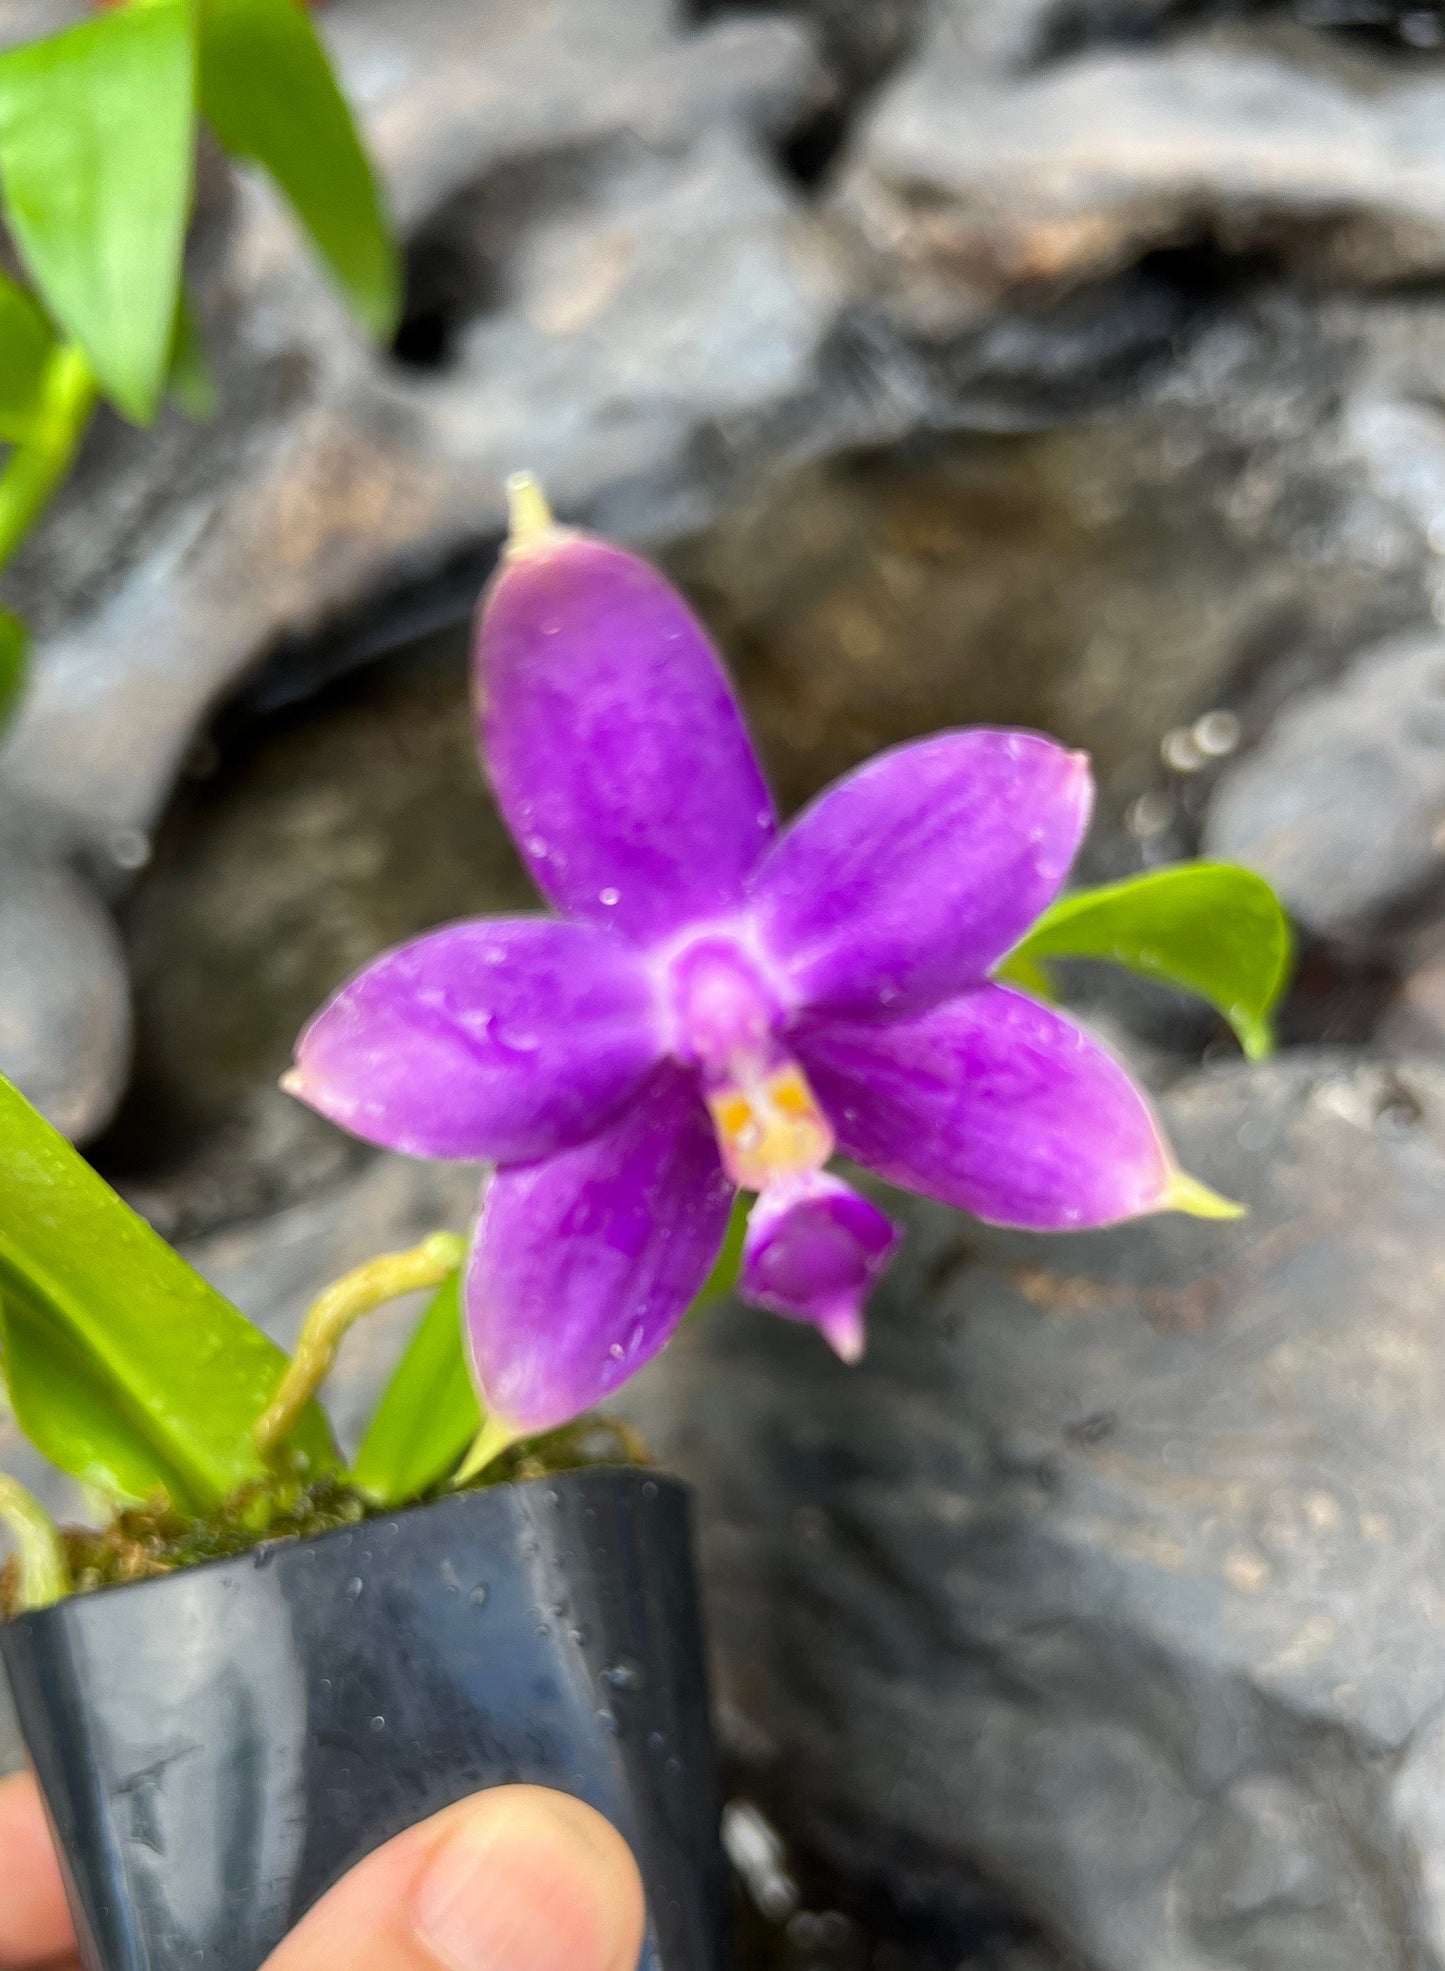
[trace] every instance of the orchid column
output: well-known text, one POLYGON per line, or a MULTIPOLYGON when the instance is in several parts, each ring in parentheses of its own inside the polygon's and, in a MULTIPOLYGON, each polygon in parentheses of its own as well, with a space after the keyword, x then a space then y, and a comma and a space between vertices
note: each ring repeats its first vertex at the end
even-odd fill
POLYGON ((1235 1209, 1178 1170, 1146 1102, 1117 1061, 1075 1023, 988 975, 1058 893, 1086 828, 1093 790, 1087 760, 1032 732, 949 731, 881 755, 825 793, 783 833, 724 669, 686 605, 653 568, 617 547, 555 524, 533 481, 513 483, 513 534, 479 616, 475 678, 481 751, 500 809, 553 916, 469 921, 437 930, 380 958, 344 987, 302 1033, 288 1089, 362 1138, 412 1155, 495 1162, 466 1269, 465 1316, 492 1447, 559 1425, 595 1404, 659 1351, 717 1259, 737 1187, 761 1194, 747 1233, 741 1291, 765 1307, 815 1323, 847 1360, 862 1353, 862 1301, 897 1237, 885 1215, 824 1168, 836 1151, 895 1183, 1003 1225, 1072 1230, 1170 1208, 1219 1216, 1235 1209))

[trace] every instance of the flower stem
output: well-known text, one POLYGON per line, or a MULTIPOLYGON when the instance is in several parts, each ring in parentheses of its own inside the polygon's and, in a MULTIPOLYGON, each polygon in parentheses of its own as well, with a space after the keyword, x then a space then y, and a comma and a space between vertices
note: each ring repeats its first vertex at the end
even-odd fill
POLYGON ((22 1608, 27 1611, 48 1607, 72 1592, 71 1575, 63 1544, 53 1519, 31 1492, 8 1474, 0 1473, 0 1516, 16 1542, 20 1566, 22 1608))
POLYGON ((520 1435, 496 1417, 487 1417, 452 1481, 453 1488, 463 1485, 477 1476, 514 1444, 520 1441, 520 1435))
POLYGON ((453 1233, 436 1233, 407 1251, 379 1256, 350 1272, 324 1290, 308 1310, 296 1350, 275 1394, 254 1428, 254 1442, 263 1459, 273 1460, 297 1425, 306 1408, 332 1368, 341 1339, 358 1318, 407 1293, 439 1285, 462 1264, 467 1242, 453 1233))
POLYGON ((68 472, 97 403, 97 384, 86 357, 76 344, 63 344, 50 356, 35 428, 14 450, 0 475, 0 567, 12 557, 68 472))

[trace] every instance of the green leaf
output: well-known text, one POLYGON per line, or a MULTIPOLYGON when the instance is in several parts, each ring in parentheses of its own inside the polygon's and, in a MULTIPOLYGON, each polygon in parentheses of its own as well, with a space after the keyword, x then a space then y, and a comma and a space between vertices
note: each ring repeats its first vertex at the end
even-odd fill
POLYGON ((400 307, 401 284, 399 262, 373 172, 345 99, 333 76, 323 44, 299 0, 202 0, 200 19, 200 99, 203 113, 223 145, 235 155, 262 165, 283 192, 363 324, 381 340, 393 332, 400 307))
MULTIPOLYGON (((283 1353, 199 1275, 120 1199, 4 1078, 0 1076, 0 1295, 7 1341, 6 1376, 18 1419, 44 1452, 82 1481, 134 1501, 162 1483, 182 1510, 204 1510, 265 1473, 250 1434, 286 1367, 283 1353)), ((325 1419, 317 1409, 293 1439, 317 1470, 337 1461, 325 1419)))
POLYGON ((10 611, 0 608, 0 731, 16 708, 23 690, 28 670, 28 633, 24 622, 10 611))
POLYGON ((67 1333, 21 1296, 15 1294, 0 1303, 0 1343, 12 1408, 22 1430, 50 1462, 109 1495, 128 1501, 140 1501, 162 1486, 173 1499, 191 1500, 186 1475, 154 1440, 120 1393, 67 1333))
POLYGON ((421 1496, 453 1471, 480 1429, 483 1416, 463 1349, 459 1275, 453 1275, 432 1299, 376 1409, 351 1472, 356 1484, 383 1504, 394 1507, 421 1496))
POLYGON ((1250 871, 1230 865, 1199 862, 1174 866, 1064 897, 1049 910, 997 971, 1030 991, 1047 971, 1039 961, 1063 958, 1101 959, 1207 999, 1230 1021, 1249 1059, 1263 1058, 1272 1048, 1271 1014, 1288 980, 1293 945, 1286 915, 1268 883, 1250 871))
POLYGON ((194 309, 184 286, 178 297, 168 380, 169 394, 180 410, 194 421, 204 423, 213 419, 219 411, 220 399, 194 309))
POLYGON ((162 5, 123 8, 0 55, 0 187, 19 250, 54 319, 81 345, 105 391, 130 418, 145 423, 154 415, 167 372, 193 179, 195 58, 191 0, 165 0, 162 5))
POLYGON ((41 413, 48 361, 56 338, 41 309, 24 289, 0 274, 0 442, 19 443, 28 439, 41 413))

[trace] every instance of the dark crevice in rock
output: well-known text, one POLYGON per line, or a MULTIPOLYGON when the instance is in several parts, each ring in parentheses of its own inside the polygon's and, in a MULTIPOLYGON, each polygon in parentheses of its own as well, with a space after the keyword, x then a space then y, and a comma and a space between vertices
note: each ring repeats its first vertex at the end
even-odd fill
POLYGON ((812 190, 825 181, 832 166, 847 144, 857 106, 839 101, 826 106, 783 140, 778 148, 778 159, 788 176, 805 190, 812 190))
POLYGON ((690 0, 688 15, 700 25, 732 15, 789 11, 805 19, 813 28, 836 89, 832 99, 815 110, 776 145, 778 163, 791 180, 809 193, 825 183, 835 162, 844 154, 856 124, 879 88, 916 51, 924 16, 923 0, 873 0, 862 8, 853 0, 799 0, 784 10, 773 0, 690 0))
POLYGON ((1420 5, 1418 0, 1066 0, 1043 21, 1034 60, 1041 68, 1103 47, 1148 44, 1197 27, 1250 19, 1286 21, 1396 51, 1433 51, 1445 46, 1445 3, 1439 0, 1420 5))
MULTIPOLYGON (((910 1858, 905 1893, 899 1896, 876 1865, 877 1827, 852 1825, 846 1819, 828 1834, 843 1856, 826 1857, 783 1836, 780 1858, 796 1905, 791 1911, 762 1914, 744 1882, 738 1881, 735 1905, 737 1932, 744 1962, 755 1971, 1083 1971, 1078 1960, 1061 1955, 991 1887, 963 1873, 954 1858, 924 1857, 919 1843, 902 1842, 910 1858)), ((733 1799, 745 1801, 777 1834, 791 1826, 788 1791, 780 1776, 749 1771, 731 1774, 733 1799)))
POLYGON ((1281 1047, 1370 1045, 1400 986, 1399 973, 1377 955, 1355 956, 1341 953, 1315 941, 1306 941, 1299 950, 1295 973, 1278 1015, 1277 1034, 1281 1047))
POLYGON ((310 700, 347 677, 405 653, 416 643, 468 623, 478 596, 497 559, 502 544, 499 537, 482 543, 441 567, 421 573, 413 581, 371 597, 356 610, 304 638, 287 639, 273 647, 216 714, 210 737, 224 747, 258 721, 310 700))
POLYGON ((507 306, 508 272, 518 248, 550 217, 587 208, 603 181, 648 155, 648 146, 631 137, 584 140, 538 156, 510 160, 452 196, 407 244, 403 312, 392 354, 407 369, 431 373, 448 370, 458 352, 458 342, 470 323, 507 306))
POLYGON ((1395 47, 1429 52, 1445 46, 1445 4, 1420 5, 1417 0, 1295 0, 1294 13, 1304 24, 1325 29, 1343 30, 1355 37, 1395 47))
POLYGON ((406 367, 427 371, 445 370, 452 356, 457 325, 466 315, 478 312, 488 303, 487 285, 478 268, 445 226, 429 229, 410 245, 406 254, 404 303, 401 320, 393 344, 393 355, 406 367))

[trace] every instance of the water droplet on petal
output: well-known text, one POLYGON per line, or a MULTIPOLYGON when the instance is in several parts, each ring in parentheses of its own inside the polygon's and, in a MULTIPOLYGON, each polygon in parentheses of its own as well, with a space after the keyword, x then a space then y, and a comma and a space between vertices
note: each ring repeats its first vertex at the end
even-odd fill
POLYGON ((616 888, 608 886, 599 891, 599 902, 606 907, 615 906, 620 900, 620 893, 616 888))

